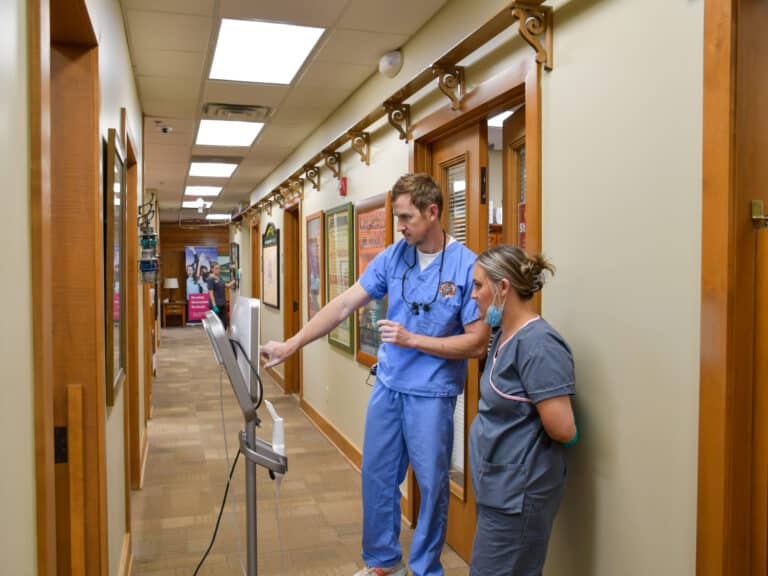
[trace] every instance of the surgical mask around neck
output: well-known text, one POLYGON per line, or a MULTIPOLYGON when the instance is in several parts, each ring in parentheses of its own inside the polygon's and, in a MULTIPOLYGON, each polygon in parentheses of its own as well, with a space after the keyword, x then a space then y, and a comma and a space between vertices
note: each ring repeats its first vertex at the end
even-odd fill
POLYGON ((503 302, 499 305, 496 304, 496 299, 501 297, 498 291, 497 291, 494 297, 494 301, 489 305, 484 319, 486 323, 492 327, 496 327, 500 326, 503 314, 504 306, 503 302))

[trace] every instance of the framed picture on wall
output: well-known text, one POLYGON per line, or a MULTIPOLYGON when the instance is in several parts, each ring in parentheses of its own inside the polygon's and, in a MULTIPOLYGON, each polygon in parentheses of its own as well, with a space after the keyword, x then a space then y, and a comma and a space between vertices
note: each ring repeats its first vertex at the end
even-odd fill
MULTIPOLYGON (((353 266, 353 207, 351 203, 346 204, 325 212, 325 256, 326 260, 325 277, 326 302, 339 295, 352 285, 354 273, 353 266)), ((350 353, 354 353, 353 321, 351 316, 346 319, 328 335, 329 343, 350 353)))
POLYGON ((240 261, 239 256, 240 252, 238 243, 232 242, 230 245, 230 252, 229 256, 230 266, 230 279, 234 280, 236 281, 235 288, 239 287, 238 286, 237 279, 237 272, 240 268, 240 261))
MULTIPOLYGON (((392 221, 389 194, 382 194, 358 203, 355 210, 356 269, 358 276, 362 274, 370 262, 392 242, 392 221)), ((369 367, 376 363, 380 339, 377 322, 386 317, 387 302, 385 298, 380 300, 373 300, 356 312, 355 317, 356 359, 369 367)))
POLYGON ((318 211, 306 217, 306 243, 307 265, 307 284, 308 320, 312 318, 322 307, 325 303, 324 262, 324 211, 318 211))
POLYGON ((125 208, 126 192, 125 157, 117 130, 109 128, 103 154, 104 158, 104 259, 105 281, 105 346, 106 401, 108 406, 112 406, 120 386, 126 377, 125 365, 126 359, 125 300, 123 296, 125 291, 125 227, 126 217, 125 208))
POLYGON ((279 248, 279 232, 273 223, 269 223, 262 237, 262 302, 266 305, 274 308, 279 309, 280 305, 280 271, 279 248))

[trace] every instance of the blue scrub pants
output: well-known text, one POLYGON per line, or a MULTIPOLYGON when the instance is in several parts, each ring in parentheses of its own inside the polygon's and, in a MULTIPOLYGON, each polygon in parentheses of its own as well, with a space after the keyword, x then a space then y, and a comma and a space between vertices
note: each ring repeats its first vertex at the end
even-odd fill
POLYGON ((445 539, 449 498, 449 471, 453 439, 453 416, 456 397, 423 397, 393 391, 377 381, 368 404, 363 452, 362 481, 363 509, 363 559, 369 567, 387 567, 395 564, 403 557, 399 541, 401 522, 400 485, 404 480, 409 462, 412 466, 420 489, 421 500, 418 519, 411 546, 409 564, 414 576, 443 576, 440 556, 445 539))

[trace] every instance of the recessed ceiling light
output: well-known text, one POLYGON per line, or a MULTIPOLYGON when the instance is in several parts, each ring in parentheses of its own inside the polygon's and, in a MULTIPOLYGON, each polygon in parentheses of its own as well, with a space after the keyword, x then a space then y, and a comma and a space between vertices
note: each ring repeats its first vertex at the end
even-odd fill
POLYGON ((503 123, 507 118, 513 114, 513 111, 505 111, 493 117, 488 119, 488 123, 487 123, 489 127, 494 127, 501 128, 503 127, 503 123))
POLYGON ((199 197, 197 201, 182 201, 182 208, 187 208, 196 209, 200 207, 209 208, 212 206, 212 202, 204 201, 199 197))
POLYGON ((264 124, 256 122, 250 122, 217 120, 201 119, 196 142, 197 145, 230 146, 249 147, 261 130, 264 124))
POLYGON ((218 186, 187 186, 184 194, 187 196, 218 196, 222 189, 222 187, 218 186))
POLYGON ((209 78, 215 80, 222 80, 289 85, 323 33, 323 28, 309 27, 249 20, 222 19, 209 78))
POLYGON ((192 162, 190 167, 189 176, 206 177, 219 177, 226 178, 230 177, 239 164, 211 162, 192 162))
POLYGON ((206 219, 209 220, 230 220, 231 218, 232 217, 228 214, 220 213, 212 213, 206 215, 206 219))

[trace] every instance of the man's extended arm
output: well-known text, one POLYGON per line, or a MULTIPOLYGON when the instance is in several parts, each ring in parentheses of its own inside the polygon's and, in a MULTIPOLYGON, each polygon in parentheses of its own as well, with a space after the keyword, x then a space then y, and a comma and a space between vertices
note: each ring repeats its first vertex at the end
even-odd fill
POLYGON ((328 303, 296 334, 283 343, 271 341, 261 347, 261 355, 267 360, 266 367, 273 366, 282 362, 300 348, 313 341, 328 334, 357 309, 373 300, 362 286, 357 281, 354 285, 328 303))
POLYGON ((395 344, 402 347, 413 348, 432 355, 449 359, 461 359, 484 356, 486 352, 490 333, 488 324, 478 320, 464 326, 465 333, 459 335, 443 337, 432 337, 419 334, 408 331, 399 323, 389 320, 380 320, 378 323, 382 341, 395 344))

